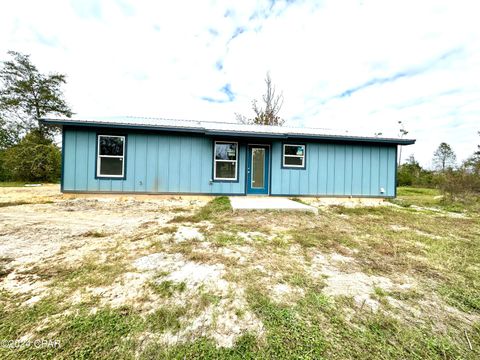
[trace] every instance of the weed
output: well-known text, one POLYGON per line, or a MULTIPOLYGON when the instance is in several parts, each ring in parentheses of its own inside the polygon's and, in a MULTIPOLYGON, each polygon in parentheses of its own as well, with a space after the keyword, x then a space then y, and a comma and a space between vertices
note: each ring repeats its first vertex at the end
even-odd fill
POLYGON ((388 294, 389 293, 381 288, 382 287, 375 286, 373 289, 374 294, 380 299, 386 297, 388 294))
POLYGON ((154 292, 163 297, 169 298, 173 296, 176 292, 181 292, 185 291, 186 287, 186 283, 185 282, 175 283, 172 281, 168 280, 158 283, 154 281, 153 281, 149 283, 151 288, 155 291, 154 292))

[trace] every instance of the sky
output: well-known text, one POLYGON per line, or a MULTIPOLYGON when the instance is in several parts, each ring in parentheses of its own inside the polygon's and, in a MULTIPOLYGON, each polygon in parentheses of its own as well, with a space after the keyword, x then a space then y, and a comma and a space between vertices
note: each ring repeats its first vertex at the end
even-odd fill
POLYGON ((283 93, 284 103, 280 113, 288 126, 326 128, 392 136, 399 135, 399 121, 403 122, 409 138, 417 139, 416 145, 403 147, 403 159, 412 154, 424 167, 431 167, 433 153, 441 142, 449 142, 460 161, 472 154, 480 142, 480 44, 479 2, 472 0, 411 0, 239 1, 213 1, 43 0, 16 0, 0 2, 0 60, 6 60, 8 49, 30 54, 32 62, 43 72, 59 72, 68 75, 63 94, 78 117, 141 116, 235 122, 235 112, 252 117, 251 100, 260 99, 265 89, 264 77, 269 71, 278 93, 283 93))

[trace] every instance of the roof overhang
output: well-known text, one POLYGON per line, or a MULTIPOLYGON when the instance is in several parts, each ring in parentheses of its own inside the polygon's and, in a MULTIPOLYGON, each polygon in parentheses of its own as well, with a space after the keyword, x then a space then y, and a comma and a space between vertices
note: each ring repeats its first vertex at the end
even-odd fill
POLYGON ((383 144, 408 145, 414 144, 416 140, 412 139, 393 138, 343 135, 321 134, 310 134, 281 132, 247 131, 230 131, 206 129, 200 126, 170 126, 146 124, 138 124, 104 121, 86 121, 70 119, 56 119, 44 118, 39 121, 46 125, 66 126, 96 128, 126 129, 150 131, 169 132, 188 133, 199 134, 207 136, 252 138, 275 139, 321 140, 328 141, 351 142, 365 142, 383 144))

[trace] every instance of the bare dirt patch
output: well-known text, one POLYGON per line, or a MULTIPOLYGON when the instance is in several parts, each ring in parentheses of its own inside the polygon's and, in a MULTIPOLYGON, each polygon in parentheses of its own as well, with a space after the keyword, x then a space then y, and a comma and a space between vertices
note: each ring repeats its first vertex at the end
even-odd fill
POLYGON ((238 337, 247 332, 261 336, 263 332, 263 323, 249 310, 246 302, 243 288, 237 284, 232 283, 224 279, 225 267, 221 264, 203 264, 189 261, 179 254, 172 254, 156 253, 135 260, 134 266, 139 270, 149 272, 152 280, 156 274, 162 274, 154 280, 158 284, 164 284, 170 282, 174 284, 184 284, 184 289, 167 300, 166 304, 178 306, 188 306, 191 310, 185 317, 189 318, 184 320, 187 325, 178 331, 169 331, 163 334, 143 334, 143 341, 158 341, 166 345, 170 345, 193 340, 199 337, 205 337, 212 338, 219 347, 232 347, 238 337), (205 297, 210 298, 207 304, 201 304, 205 297))
POLYGON ((9 260, 8 264, 2 265, 2 269, 8 269, 8 276, 4 277, 0 286, 14 293, 25 293, 31 289, 31 295, 38 300, 37 284, 41 282, 32 275, 27 277, 19 274, 37 266, 47 267, 63 263, 66 267, 78 264, 86 257, 93 255, 104 254, 119 241, 134 239, 144 231, 146 223, 158 230, 176 215, 175 208, 190 212, 206 202, 198 200, 163 199, 144 201, 137 201, 133 199, 108 198, 92 199, 64 199, 58 191, 58 186, 50 185, 37 188, 0 188, 0 198, 4 201, 15 202, 21 200, 29 200, 32 204, 4 207, 0 208, 0 254, 9 260))

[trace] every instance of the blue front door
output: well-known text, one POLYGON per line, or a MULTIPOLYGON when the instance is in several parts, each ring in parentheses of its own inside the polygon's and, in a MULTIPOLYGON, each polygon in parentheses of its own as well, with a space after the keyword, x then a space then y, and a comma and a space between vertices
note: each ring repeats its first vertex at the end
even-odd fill
POLYGON ((248 145, 247 166, 247 194, 269 194, 269 169, 270 165, 269 146, 263 145, 248 145))

